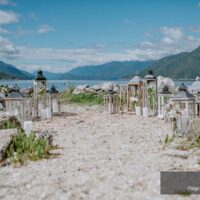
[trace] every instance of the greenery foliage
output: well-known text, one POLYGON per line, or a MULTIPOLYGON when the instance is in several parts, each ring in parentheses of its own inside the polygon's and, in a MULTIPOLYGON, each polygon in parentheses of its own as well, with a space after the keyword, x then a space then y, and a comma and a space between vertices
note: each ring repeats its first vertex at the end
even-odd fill
POLYGON ((175 140, 176 136, 174 133, 172 136, 170 136, 167 134, 164 140, 163 147, 163 148, 167 146, 173 142, 175 140))
POLYGON ((9 88, 8 85, 1 85, 0 88, 0 92, 4 94, 6 96, 7 96, 9 92, 9 88))
POLYGON ((194 148, 200 148, 200 134, 194 137, 195 138, 189 139, 187 140, 177 147, 177 149, 184 150, 188 150, 194 148))
POLYGON ((155 103, 156 99, 155 101, 155 96, 153 88, 148 88, 147 92, 148 94, 148 99, 150 107, 152 110, 154 107, 155 103))
POLYGON ((29 135, 27 136, 23 131, 20 124, 16 119, 12 118, 8 119, 10 120, 6 120, 0 123, 0 130, 17 128, 19 130, 18 131, 17 135, 13 136, 13 137, 8 149, 6 151, 3 156, 4 160, 9 158, 11 162, 23 164, 26 160, 37 160, 45 158, 49 158, 57 155, 55 154, 51 154, 50 151, 51 150, 59 148, 56 146, 50 145, 46 138, 42 138, 36 137, 34 133, 33 132, 29 135))
POLYGON ((36 160, 45 158, 49 158, 51 155, 49 152, 53 147, 48 144, 48 141, 43 138, 36 138, 35 134, 33 133, 27 136, 26 134, 21 131, 19 131, 17 135, 13 137, 12 141, 5 155, 5 157, 10 159, 13 162, 18 162, 22 164, 27 160, 36 160))
POLYGON ((2 122, 1 122, 0 126, 0 130, 5 129, 11 129, 16 128, 20 128, 20 124, 15 121, 6 120, 2 122))
POLYGON ((74 95, 76 94, 73 94, 73 92, 75 87, 73 85, 69 85, 68 89, 61 94, 61 98, 64 99, 65 102, 70 103, 80 104, 89 105, 98 105, 103 103, 103 99, 104 93, 98 94, 94 94, 90 92, 87 92, 74 95))

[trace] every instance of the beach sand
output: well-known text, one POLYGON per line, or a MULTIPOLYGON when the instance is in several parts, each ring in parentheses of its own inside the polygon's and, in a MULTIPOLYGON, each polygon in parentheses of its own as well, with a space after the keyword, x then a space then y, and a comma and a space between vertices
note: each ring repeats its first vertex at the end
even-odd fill
POLYGON ((171 133, 170 125, 156 118, 142 118, 128 113, 111 115, 102 111, 98 106, 88 107, 74 106, 70 105, 65 107, 66 111, 78 114, 61 117, 55 117, 50 121, 46 121, 34 122, 34 130, 49 130, 53 132, 54 144, 58 144, 62 148, 55 151, 61 153, 57 158, 32 162, 28 162, 26 165, 19 167, 8 166, 0 168, 0 199, 16 200, 47 199, 68 199, 72 200, 77 199, 104 199, 108 200, 117 199, 145 200, 180 199, 197 199, 197 196, 186 197, 175 195, 160 195, 160 171, 165 170, 196 170, 200 169, 198 164, 199 154, 198 150, 181 151, 171 147, 163 149, 161 142, 166 134, 171 133))

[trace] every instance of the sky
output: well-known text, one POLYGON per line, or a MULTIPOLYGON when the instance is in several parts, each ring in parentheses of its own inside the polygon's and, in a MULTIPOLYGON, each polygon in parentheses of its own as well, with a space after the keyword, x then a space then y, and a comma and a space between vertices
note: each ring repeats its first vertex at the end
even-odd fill
POLYGON ((168 55, 176 54, 185 51, 191 51, 200 45, 200 0, 0 0, 0 60, 14 65, 21 69, 31 72, 40 69, 46 70, 52 72, 66 72, 75 67, 89 65, 96 65, 114 61, 123 61, 138 60, 142 61, 158 59, 168 55))

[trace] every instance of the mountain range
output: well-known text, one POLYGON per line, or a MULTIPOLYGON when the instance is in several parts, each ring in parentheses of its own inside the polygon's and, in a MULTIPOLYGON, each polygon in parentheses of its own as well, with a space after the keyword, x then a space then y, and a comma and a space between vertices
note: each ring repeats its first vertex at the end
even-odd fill
POLYGON ((62 75, 63 79, 66 79, 69 75, 72 76, 79 78, 77 79, 88 80, 117 80, 122 79, 126 76, 137 71, 141 72, 153 63, 153 61, 125 61, 123 62, 116 61, 108 63, 101 65, 95 66, 91 66, 79 67, 75 68, 68 72, 62 75))
POLYGON ((0 61, 0 79, 18 79, 29 80, 33 78, 33 75, 25 71, 19 69, 12 65, 4 63, 5 62, 0 61))
POLYGON ((154 71, 155 76, 162 75, 166 77, 170 77, 176 79, 193 79, 200 75, 200 47, 199 47, 191 52, 184 52, 174 55, 165 57, 154 62, 152 65, 145 69, 143 73, 150 69, 154 71))
MULTIPOLYGON (((44 71, 44 75, 50 80, 114 80, 127 79, 132 78, 137 71, 143 75, 149 70, 153 70, 156 76, 161 75, 166 77, 170 77, 176 79, 194 79, 198 75, 200 75, 200 46, 198 48, 190 52, 183 52, 178 54, 165 57, 155 61, 125 61, 121 62, 119 61, 115 61, 107 63, 101 65, 77 67, 65 73, 55 73, 44 71)), ((0 79, 15 79, 32 80, 35 76, 37 72, 29 73, 19 69, 12 65, 0 61, 0 79)))

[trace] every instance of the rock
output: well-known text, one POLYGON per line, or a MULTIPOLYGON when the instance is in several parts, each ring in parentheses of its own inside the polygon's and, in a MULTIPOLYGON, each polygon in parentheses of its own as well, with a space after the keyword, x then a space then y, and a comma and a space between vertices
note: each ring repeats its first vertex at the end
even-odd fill
POLYGON ((11 142, 14 135, 15 136, 17 133, 17 129, 3 129, 5 130, 0 130, 0 162, 3 158, 3 157, 11 142))
POLYGON ((87 91, 88 92, 95 94, 99 93, 98 92, 92 88, 88 88, 87 91))
POLYGON ((116 84, 115 86, 114 84, 113 90, 114 92, 119 93, 120 89, 120 86, 116 84))
POLYGON ((91 88, 95 90, 96 91, 100 91, 101 89, 101 84, 98 84, 91 87, 91 88))
POLYGON ((194 93, 192 94, 196 94, 200 92, 200 77, 197 76, 195 81, 193 82, 191 86, 188 87, 189 92, 194 93))
POLYGON ((2 129, 6 122, 8 122, 8 121, 12 123, 13 125, 14 123, 17 127, 21 128, 21 124, 20 123, 16 117, 17 116, 9 116, 4 113, 3 112, 0 116, 0 128, 2 129))
POLYGON ((158 87, 158 91, 161 91, 162 90, 164 86, 168 86, 170 92, 173 92, 175 89, 175 84, 173 80, 167 77, 158 76, 157 79, 158 87))
POLYGON ((87 91, 89 87, 89 85, 81 85, 77 86, 73 92, 73 94, 77 95, 78 94, 83 93, 87 91))
POLYGON ((109 92, 107 91, 112 90, 117 93, 118 93, 120 89, 119 85, 115 84, 117 83, 111 82, 106 82, 104 83, 98 84, 91 87, 90 87, 87 85, 83 85, 77 86, 73 92, 74 95, 75 93, 75 95, 83 93, 88 92, 95 94, 97 94, 97 93, 102 91, 109 92))
POLYGON ((48 130, 46 131, 41 132, 37 132, 35 133, 36 137, 37 138, 41 138, 45 139, 48 143, 49 145, 53 145, 53 137, 52 133, 48 130))
POLYGON ((112 90, 116 92, 119 92, 120 88, 119 85, 115 84, 117 83, 111 82, 106 82, 96 85, 92 86, 91 88, 92 88, 97 91, 102 91, 100 90, 104 91, 109 92, 107 91, 112 90))
POLYGON ((108 92, 109 90, 113 90, 113 89, 116 84, 113 82, 104 82, 106 83, 102 83, 101 88, 101 90, 108 92))

